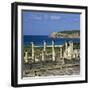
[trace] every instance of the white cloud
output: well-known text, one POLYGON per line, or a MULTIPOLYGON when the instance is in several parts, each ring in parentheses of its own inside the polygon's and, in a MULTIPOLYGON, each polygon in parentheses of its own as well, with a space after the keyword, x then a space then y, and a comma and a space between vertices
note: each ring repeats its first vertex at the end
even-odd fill
POLYGON ((53 20, 60 20, 61 18, 61 16, 56 16, 54 15, 50 17, 52 21, 53 20))
POLYGON ((33 15, 31 18, 34 20, 42 20, 42 16, 40 15, 33 15))
POLYGON ((45 20, 49 20, 47 19, 54 20, 60 20, 61 18, 61 16, 51 15, 52 16, 46 15, 42 15, 44 16, 39 15, 35 15, 34 14, 33 19, 38 20, 43 20, 41 19, 45 20))

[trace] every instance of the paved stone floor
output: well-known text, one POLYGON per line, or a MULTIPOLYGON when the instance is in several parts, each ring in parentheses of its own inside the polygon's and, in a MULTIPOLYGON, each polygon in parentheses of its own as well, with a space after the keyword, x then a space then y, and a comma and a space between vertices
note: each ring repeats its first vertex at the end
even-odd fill
POLYGON ((24 63, 23 68, 22 71, 23 69, 22 73, 23 75, 21 76, 25 77, 29 77, 42 76, 52 76, 61 75, 59 76, 66 75, 79 75, 80 73, 80 60, 74 60, 70 61, 66 60, 64 62, 66 63, 62 64, 62 62, 57 62, 59 61, 55 62, 50 62, 52 61, 48 62, 42 62, 29 64, 25 64, 24 63))

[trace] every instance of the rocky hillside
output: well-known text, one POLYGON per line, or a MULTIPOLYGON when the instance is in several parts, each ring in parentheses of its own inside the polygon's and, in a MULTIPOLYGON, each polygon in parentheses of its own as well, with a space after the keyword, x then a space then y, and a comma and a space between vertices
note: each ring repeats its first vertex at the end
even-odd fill
POLYGON ((80 38, 80 30, 70 30, 66 31, 56 32, 52 32, 49 36, 49 37, 54 38, 80 38))

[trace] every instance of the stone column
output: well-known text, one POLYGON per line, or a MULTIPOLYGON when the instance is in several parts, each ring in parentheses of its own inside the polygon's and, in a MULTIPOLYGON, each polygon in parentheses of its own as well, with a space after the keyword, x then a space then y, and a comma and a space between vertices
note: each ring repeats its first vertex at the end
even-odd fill
POLYGON ((72 52, 71 57, 72 59, 73 57, 73 41, 71 44, 71 54, 72 52))
POLYGON ((73 57, 73 42, 71 40, 69 43, 70 51, 69 50, 70 58, 71 60, 73 57))
POLYGON ((26 50, 24 60, 26 64, 28 61, 28 52, 26 50))
POLYGON ((45 59, 45 55, 43 50, 42 52, 42 61, 46 60, 45 59))
POLYGON ((52 60, 55 61, 55 54, 54 45, 54 41, 52 41, 52 60))
POLYGON ((71 49, 72 47, 71 51, 73 52, 73 42, 71 42, 71 49))
POLYGON ((68 47, 67 42, 65 42, 65 51, 68 47))
POLYGON ((34 44, 35 43, 31 42, 32 46, 32 60, 36 59, 35 58, 34 51, 34 44))
POLYGON ((46 42, 44 40, 44 51, 46 51, 46 42))

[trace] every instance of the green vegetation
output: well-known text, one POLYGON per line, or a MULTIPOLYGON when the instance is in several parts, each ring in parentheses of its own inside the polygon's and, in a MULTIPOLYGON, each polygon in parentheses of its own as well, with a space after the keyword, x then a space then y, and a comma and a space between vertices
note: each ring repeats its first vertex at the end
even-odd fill
POLYGON ((69 30, 65 31, 61 31, 57 33, 60 33, 68 34, 79 33, 80 35, 80 30, 69 30))
POLYGON ((80 49, 80 43, 74 43, 74 47, 72 48, 76 49, 80 49))

